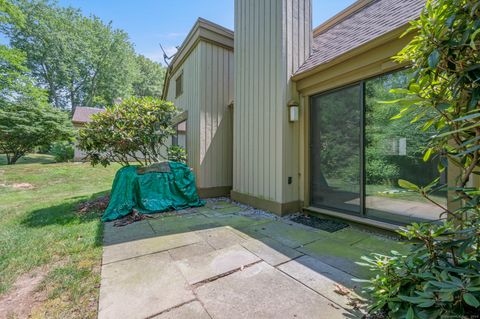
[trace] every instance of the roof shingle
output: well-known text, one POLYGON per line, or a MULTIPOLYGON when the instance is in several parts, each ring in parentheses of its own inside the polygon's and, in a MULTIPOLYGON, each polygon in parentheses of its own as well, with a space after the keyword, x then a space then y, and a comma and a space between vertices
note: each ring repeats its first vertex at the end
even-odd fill
POLYGON ((88 107, 78 107, 80 106, 76 107, 72 118, 72 122, 77 123, 87 123, 91 121, 91 115, 104 111, 104 109, 88 107))
POLYGON ((296 72, 295 74, 303 73, 317 66, 328 62, 350 51, 406 24, 410 21, 418 18, 421 11, 425 4, 425 0, 379 0, 371 3, 314 37, 312 47, 312 54, 296 72))

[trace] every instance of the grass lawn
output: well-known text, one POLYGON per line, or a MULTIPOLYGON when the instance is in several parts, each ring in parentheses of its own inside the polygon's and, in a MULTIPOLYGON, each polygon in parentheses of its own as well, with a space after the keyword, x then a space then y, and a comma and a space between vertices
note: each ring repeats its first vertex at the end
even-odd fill
POLYGON ((79 215, 74 211, 78 203, 102 194, 110 189, 114 174, 118 166, 92 168, 89 163, 54 163, 51 157, 44 155, 32 155, 19 160, 18 164, 10 166, 4 165, 6 159, 0 154, 0 296, 11 292, 17 279, 24 274, 40 269, 46 274, 38 289, 45 297, 32 311, 32 318, 96 318, 100 276, 100 269, 102 250, 102 226, 97 213, 79 215), (15 188, 16 183, 30 183, 34 188, 26 189, 15 188))

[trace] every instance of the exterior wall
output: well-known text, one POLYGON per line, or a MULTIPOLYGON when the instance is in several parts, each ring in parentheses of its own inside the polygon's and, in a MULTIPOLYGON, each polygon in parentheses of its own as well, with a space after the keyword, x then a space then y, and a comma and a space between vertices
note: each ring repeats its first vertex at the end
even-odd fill
MULTIPOLYGON (((77 162, 82 161, 84 161, 85 156, 86 156, 85 152, 82 151, 78 148, 77 143, 78 142, 75 142, 74 147, 74 156, 73 161, 77 162)), ((82 128, 84 126, 81 124, 77 123, 73 123, 73 126, 76 132, 82 128)))
POLYGON ((171 77, 166 98, 171 101, 178 107, 188 112, 187 123, 186 141, 189 166, 193 168, 197 178, 197 185, 200 189, 219 188, 230 188, 232 184, 232 110, 227 106, 233 101, 233 50, 204 41, 199 41, 198 43, 171 77), (175 99, 175 80, 182 71, 183 73, 183 94, 175 99))
POLYGON ((200 115, 200 172, 201 176, 200 183, 200 188, 207 188, 227 186, 232 187, 233 126, 233 111, 229 106, 233 99, 233 84, 234 68, 233 51, 205 42, 199 42, 201 77, 200 104, 201 108, 200 115))
MULTIPOLYGON (((234 180, 232 197, 244 201, 252 202, 261 199, 270 202, 282 204, 299 201, 299 140, 300 128, 298 123, 289 123, 287 103, 291 99, 298 99, 295 88, 290 79, 291 76, 310 54, 311 40, 311 0, 235 0, 235 67, 237 71, 235 75, 234 140, 234 180), (292 177, 292 184, 287 184, 288 177, 292 177)), ((277 205, 282 211, 284 207, 295 210, 294 205, 277 205)), ((275 209, 275 213, 283 213, 275 209)))
POLYGON ((178 68, 176 72, 170 77, 166 99, 174 103, 176 107, 188 112, 187 125, 187 136, 186 145, 188 165, 192 167, 197 179, 197 184, 199 183, 200 173, 199 156, 200 148, 200 88, 200 51, 197 46, 190 54, 183 63, 181 68, 178 68), (175 85, 175 80, 183 71, 183 94, 176 98, 175 85))

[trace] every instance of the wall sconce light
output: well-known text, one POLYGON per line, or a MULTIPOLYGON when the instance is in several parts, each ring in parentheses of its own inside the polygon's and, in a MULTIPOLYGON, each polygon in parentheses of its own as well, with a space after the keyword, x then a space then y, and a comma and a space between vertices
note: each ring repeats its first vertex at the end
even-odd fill
POLYGON ((294 100, 290 100, 287 105, 288 106, 289 116, 289 121, 291 122, 295 122, 299 120, 299 103, 294 100))

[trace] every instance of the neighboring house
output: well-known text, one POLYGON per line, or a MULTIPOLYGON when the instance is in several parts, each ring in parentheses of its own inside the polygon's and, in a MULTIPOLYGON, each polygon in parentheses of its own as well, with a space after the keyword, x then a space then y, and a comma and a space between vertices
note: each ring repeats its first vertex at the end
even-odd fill
MULTIPOLYGON (((434 179, 436 163, 423 164, 415 146, 419 138, 407 128, 401 129, 390 121, 387 110, 376 101, 392 98, 389 89, 407 84, 409 75, 406 66, 395 63, 391 58, 411 40, 412 34, 399 38, 409 26, 409 21, 416 19, 425 4, 425 0, 360 0, 316 28, 312 28, 312 4, 310 0, 235 0, 235 33, 204 19, 199 19, 181 46, 169 67, 165 81, 163 97, 185 111, 179 122, 186 120, 186 146, 189 164, 197 175, 197 183, 202 196, 230 195, 232 199, 280 214, 285 214, 303 209, 339 218, 385 228, 418 219, 431 220, 438 219, 441 210, 418 197, 398 189, 393 181, 399 178, 411 179, 425 184, 434 179)), ((446 192, 437 195, 438 200, 446 202, 446 192)))
MULTIPOLYGON (((85 124, 91 121, 91 115, 104 111, 104 109, 88 107, 83 107, 77 106, 72 117, 72 122, 75 129, 78 130, 84 127, 85 124)), ((74 161, 84 161, 86 154, 78 148, 75 143, 74 152, 74 161)))

